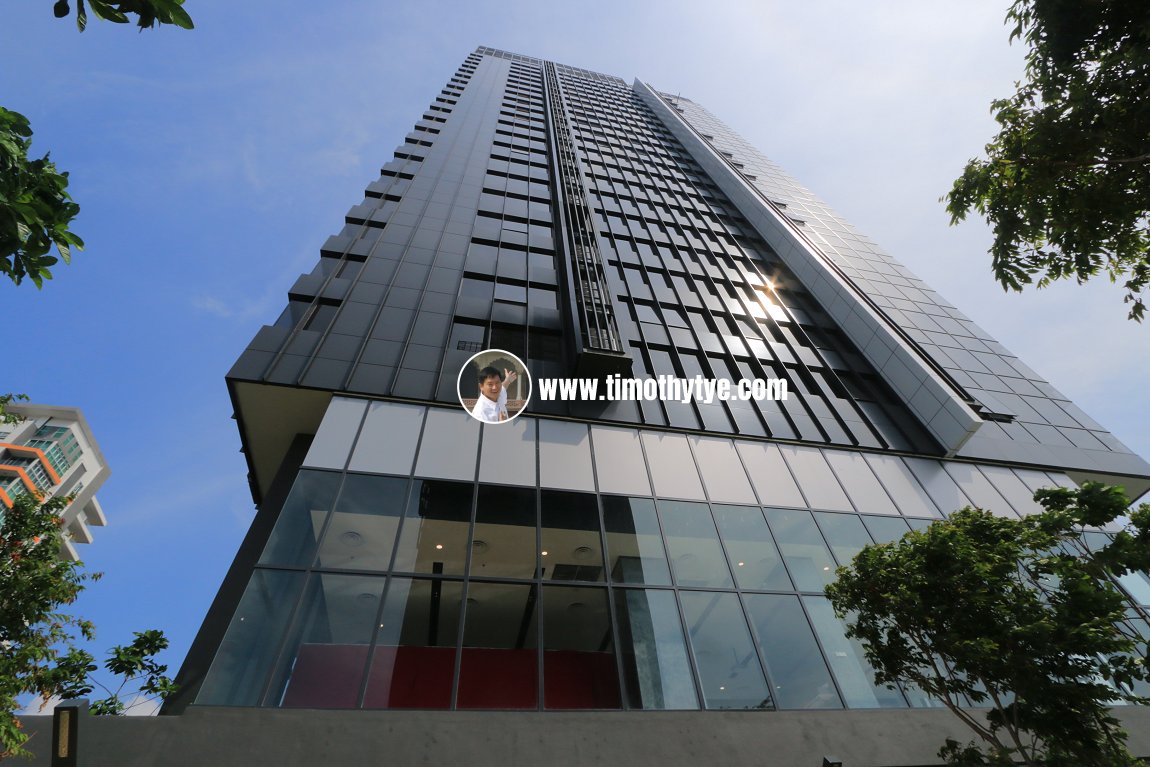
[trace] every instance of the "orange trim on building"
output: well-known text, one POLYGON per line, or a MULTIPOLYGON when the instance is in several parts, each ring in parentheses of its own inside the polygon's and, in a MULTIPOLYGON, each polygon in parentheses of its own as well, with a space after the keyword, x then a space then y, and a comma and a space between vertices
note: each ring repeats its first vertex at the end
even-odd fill
POLYGON ((26 471, 22 467, 0 464, 0 472, 7 471, 13 472, 19 477, 26 487, 35 497, 40 498, 42 494, 37 486, 30 478, 26 471))
POLYGON ((40 461, 48 476, 52 479, 54 484, 60 484, 62 480, 48 459, 44 451, 39 448, 8 443, 0 443, 0 448, 6 448, 15 452, 23 451, 33 453, 40 461))
POLYGON ((13 508, 14 504, 13 500, 10 497, 4 489, 0 489, 0 503, 2 503, 9 508, 13 508))

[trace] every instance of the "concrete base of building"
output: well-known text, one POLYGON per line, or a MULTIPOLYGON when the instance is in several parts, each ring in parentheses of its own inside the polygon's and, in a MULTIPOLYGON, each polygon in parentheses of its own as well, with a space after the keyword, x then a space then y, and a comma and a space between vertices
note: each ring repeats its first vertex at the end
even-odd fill
MULTIPOLYGON (((352 711, 227 708, 193 708, 181 716, 88 718, 81 723, 79 767, 227 767, 231 765, 322 766, 419 765, 485 767, 541 763, 553 767, 625 764, 820 767, 824 756, 835 757, 846 767, 921 767, 938 764, 937 751, 948 736, 967 742, 971 734, 946 710, 889 710, 745 712, 520 712, 352 711)), ((1132 752, 1150 755, 1150 708, 1122 708, 1116 712, 1129 732, 1132 752)), ((50 767, 51 716, 33 716, 23 720, 33 738, 29 746, 37 755, 28 767, 50 767)))

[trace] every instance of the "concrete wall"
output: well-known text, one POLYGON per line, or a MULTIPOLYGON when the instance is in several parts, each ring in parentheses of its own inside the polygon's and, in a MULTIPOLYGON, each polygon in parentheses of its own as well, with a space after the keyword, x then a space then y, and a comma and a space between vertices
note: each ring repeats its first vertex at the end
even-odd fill
MULTIPOLYGON (((866 710, 819 712, 529 712, 333 711, 256 709, 192 708, 184 716, 156 717, 90 718, 81 723, 80 767, 189 767, 247 765, 286 767, 397 765, 401 766, 466 764, 470 767, 624 765, 720 765, 724 767, 820 767, 823 755, 837 756, 846 767, 912 767, 937 764, 935 753, 947 736, 968 740, 968 732, 945 710, 866 710)), ((1117 710, 1131 736, 1130 744, 1135 754, 1150 755, 1150 708, 1125 708, 1117 710)), ((24 723, 35 735, 30 745, 39 755, 28 767, 48 767, 51 717, 27 717, 24 723)))

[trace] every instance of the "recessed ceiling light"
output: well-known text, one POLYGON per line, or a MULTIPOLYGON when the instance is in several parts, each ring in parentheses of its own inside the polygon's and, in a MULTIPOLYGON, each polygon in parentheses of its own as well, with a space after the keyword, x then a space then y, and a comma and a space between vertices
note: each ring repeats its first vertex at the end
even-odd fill
POLYGON ((441 550, 444 548, 443 544, 436 544, 435 547, 437 550, 441 550))
POLYGON ((358 532, 349 530, 342 533, 339 537, 340 542, 349 547, 358 547, 363 545, 364 539, 362 535, 358 532))

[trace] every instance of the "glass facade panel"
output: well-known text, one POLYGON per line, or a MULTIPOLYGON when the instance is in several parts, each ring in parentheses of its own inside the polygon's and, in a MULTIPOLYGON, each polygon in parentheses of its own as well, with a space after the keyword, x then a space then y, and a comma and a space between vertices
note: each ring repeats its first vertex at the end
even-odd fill
POLYGON ((829 602, 825 597, 803 596, 803 600, 817 635, 825 652, 847 706, 851 708, 906 707, 906 702, 899 690, 875 686, 873 669, 866 660, 861 644, 855 640, 846 638, 844 625, 835 615, 829 602))
POLYGON ((681 586, 698 587, 731 587, 733 583, 707 504, 671 501, 658 501, 658 507, 666 538, 667 547, 676 583, 681 586))
POLYGON ((665 585, 672 583, 654 503, 650 498, 631 498, 615 496, 603 496, 602 501, 611 581, 618 583, 665 585))
POLYGON ((772 690, 779 708, 815 709, 842 708, 841 700, 797 596, 789 595, 747 594, 743 598, 766 663, 772 684, 772 690))
POLYGON ((634 430, 595 426, 591 426, 591 433, 596 460, 595 466, 600 492, 650 495, 651 489, 638 432, 634 430))
POLYGON ((541 560, 544 580, 604 581, 604 564, 601 541, 598 506, 595 494, 542 490, 541 495, 541 560))
POLYGON ((706 499, 694 460, 686 438, 682 435, 641 432, 641 440, 646 454, 648 467, 654 484, 656 495, 674 498, 682 498, 702 501, 706 499))
POLYGON ((819 450, 788 445, 780 445, 779 449, 797 480, 811 508, 850 511, 854 510, 849 501, 819 450))
POLYGON ((862 516, 863 522, 876 543, 888 543, 898 540, 904 536, 911 528, 906 519, 899 518, 868 516, 862 516))
POLYGON ((811 516, 811 512, 806 510, 766 509, 766 515, 790 574, 798 590, 820 592, 834 580, 834 562, 811 516))
POLYGON ((474 486, 468 483, 415 479, 412 484, 395 554, 394 571, 405 572, 462 575, 465 571, 468 546, 468 536, 474 486))
POLYGON ((814 512, 815 518, 839 565, 847 566, 862 549, 873 542, 859 516, 848 514, 837 514, 826 512, 814 512))
POLYGON ((699 708, 674 592, 663 590, 620 589, 615 592, 615 605, 627 706, 633 709, 695 709, 699 708))
POLYGON ((196 703, 204 705, 247 706, 259 705, 265 683, 305 579, 304 573, 255 569, 196 699, 196 703))
POLYGON ((536 491, 532 488, 522 488, 480 485, 477 498, 476 519, 472 543, 472 558, 470 572, 473 577, 479 576, 530 579, 536 577, 537 567, 536 514, 536 491))
POLYGON ((418 708, 445 709, 450 708, 463 587, 462 582, 393 578, 388 589, 377 631, 363 704, 365 708, 418 708))
POLYGON ((287 707, 320 708, 357 708, 371 640, 386 579, 378 577, 318 574, 311 577, 306 596, 297 615, 295 628, 282 655, 267 698, 268 705, 287 707))
POLYGON ((823 454, 858 510, 866 513, 898 515, 899 511, 872 471, 862 454, 850 453, 834 450, 826 450, 823 454))
POLYGON ((606 589, 547 585, 543 587, 543 621, 544 707, 550 709, 613 709, 621 706, 619 685, 606 589))
POLYGON ((533 585, 473 582, 468 585, 465 625, 457 697, 457 708, 516 709, 537 709, 538 690, 537 587, 533 585))
POLYGON ((333 507, 342 477, 340 473, 300 470, 280 513, 260 560, 260 564, 310 566, 315 555, 317 542, 321 534, 329 512, 333 507))
POLYGON ((736 594, 686 591, 679 593, 706 709, 770 709, 774 707, 744 615, 736 594))
POLYGON ((357 474, 348 474, 337 505, 325 532, 319 551, 317 566, 329 568, 384 571, 388 569, 406 498, 407 480, 399 478, 357 474))
POLYGON ((772 539, 761 509, 757 507, 715 505, 713 510, 730 566, 739 588, 758 590, 793 590, 792 584, 772 539))

